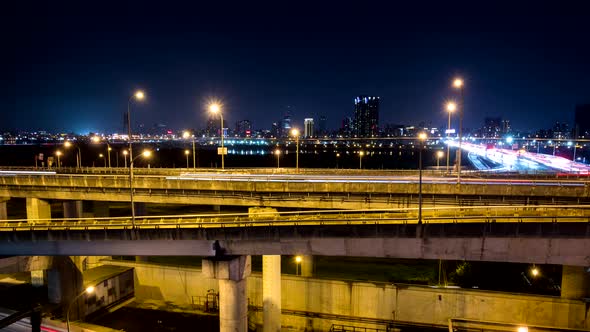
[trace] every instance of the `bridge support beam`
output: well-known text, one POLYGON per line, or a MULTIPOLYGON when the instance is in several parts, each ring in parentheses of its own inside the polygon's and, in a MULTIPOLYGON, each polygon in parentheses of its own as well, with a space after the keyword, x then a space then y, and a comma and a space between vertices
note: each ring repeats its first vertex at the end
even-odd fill
POLYGON ((300 265, 300 269, 301 276, 306 277, 313 277, 314 273, 314 257, 310 255, 305 255, 307 256, 301 256, 302 258, 300 265))
POLYGON ((263 255, 263 265, 262 269, 263 279, 263 332, 281 332, 281 255, 263 255))
POLYGON ((590 279, 585 267, 577 266, 571 266, 563 265, 562 276, 561 297, 571 299, 581 299, 590 295, 590 279))
POLYGON ((246 287, 246 278, 251 274, 251 260, 250 256, 231 256, 229 257, 219 257, 203 260, 202 269, 204 276, 208 278, 216 278, 219 282, 219 296, 220 332, 248 332, 248 326, 247 315, 248 313, 246 287))
POLYGON ((26 205, 27 219, 51 219, 51 210, 50 205, 48 201, 35 198, 30 198, 26 197, 26 205))
MULTIPOLYGON (((65 317, 68 304, 79 294, 83 291, 83 280, 82 273, 69 256, 58 256, 54 258, 54 265, 53 269, 49 270, 47 274, 48 292, 48 299, 50 303, 60 304, 62 309, 62 315, 65 317)), ((83 299, 79 299, 77 303, 72 306, 70 313, 70 320, 75 320, 80 318, 83 314, 83 299)))
POLYGON ((9 198, 1 198, 0 196, 0 220, 6 220, 8 219, 7 208, 7 200, 8 202, 9 198))
POLYGON ((83 212, 82 201, 67 201, 63 202, 63 214, 64 218, 82 218, 83 216, 83 212))

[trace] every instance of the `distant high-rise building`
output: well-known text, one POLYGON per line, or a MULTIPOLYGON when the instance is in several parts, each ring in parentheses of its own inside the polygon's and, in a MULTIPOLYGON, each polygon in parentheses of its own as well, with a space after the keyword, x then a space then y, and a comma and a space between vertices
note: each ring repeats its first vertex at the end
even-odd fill
POLYGON ((507 134, 511 132, 512 131, 511 127, 510 122, 509 120, 503 120, 502 123, 502 132, 503 134, 507 134))
POLYGON ((313 137, 314 135, 314 119, 312 118, 305 118, 304 121, 304 137, 313 137))
POLYGON ((484 126, 482 129, 482 137, 487 138, 495 138, 500 137, 501 132, 502 128, 502 119, 499 117, 486 117, 484 120, 484 126))
POLYGON ((373 137, 378 136, 379 109, 380 97, 368 96, 358 96, 355 99, 354 122, 353 123, 354 136, 359 137, 373 137))
POLYGON ((590 137, 590 104, 579 104, 581 105, 576 105, 575 110, 574 131, 574 135, 578 138, 586 138, 590 137))
POLYGON ((292 127, 290 114, 286 114, 283 118, 280 123, 280 129, 279 137, 288 137, 290 134, 292 127))
POLYGON ((352 135, 353 130, 352 125, 352 121, 351 117, 345 117, 342 121, 341 127, 339 133, 342 137, 351 137, 352 135))
POLYGON ((236 122, 236 135, 240 137, 251 137, 252 135, 252 126, 250 120, 241 120, 236 122))
POLYGON ((564 122, 556 122, 553 128, 553 133, 552 137, 556 139, 565 139, 569 138, 571 133, 570 132, 568 124, 564 122))
POLYGON ((325 136, 328 134, 327 127, 327 120, 326 116, 323 116, 323 115, 319 117, 318 126, 318 130, 319 130, 317 135, 321 136, 325 136))

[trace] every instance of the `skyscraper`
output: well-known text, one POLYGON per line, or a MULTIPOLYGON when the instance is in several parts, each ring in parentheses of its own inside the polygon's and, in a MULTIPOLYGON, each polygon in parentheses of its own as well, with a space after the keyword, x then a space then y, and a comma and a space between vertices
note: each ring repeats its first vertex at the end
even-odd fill
POLYGON ((252 126, 250 120, 241 120, 236 122, 236 134, 240 137, 251 137, 252 131, 252 126))
POLYGON ((354 136, 359 137, 373 137, 378 136, 379 132, 378 129, 380 97, 368 96, 359 96, 355 98, 355 105, 353 129, 354 136))
POLYGON ((305 118, 304 121, 304 137, 313 137, 314 135, 314 119, 312 118, 305 118))

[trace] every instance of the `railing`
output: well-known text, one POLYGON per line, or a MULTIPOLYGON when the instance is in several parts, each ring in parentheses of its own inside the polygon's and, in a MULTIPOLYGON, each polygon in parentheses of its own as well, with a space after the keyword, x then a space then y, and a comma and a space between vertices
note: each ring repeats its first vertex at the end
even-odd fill
MULTIPOLYGON (((384 210, 345 210, 278 212, 219 214, 171 215, 138 217, 134 220, 137 229, 174 229, 272 226, 276 227, 326 225, 367 225, 412 224, 418 223, 416 207, 384 210)), ((590 205, 567 205, 563 206, 547 205, 545 206, 506 206, 423 208, 422 223, 427 224, 499 223, 525 223, 529 222, 546 223, 571 222, 590 222, 590 205)), ((25 219, 0 221, 0 231, 64 230, 130 229, 132 224, 130 216, 106 218, 71 218, 49 219, 25 219)))
POLYGON ((330 327, 330 332, 387 332, 391 330, 389 329, 381 329, 377 328, 361 327, 344 325, 336 324, 332 324, 331 329, 330 327))

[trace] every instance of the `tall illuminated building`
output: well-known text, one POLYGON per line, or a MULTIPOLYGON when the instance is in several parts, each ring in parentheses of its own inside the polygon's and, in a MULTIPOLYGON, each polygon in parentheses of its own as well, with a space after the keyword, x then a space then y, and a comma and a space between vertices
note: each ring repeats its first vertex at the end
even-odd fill
POLYGON ((355 97, 355 105, 353 127, 353 135, 356 137, 377 137, 379 133, 378 125, 379 123, 379 111, 380 97, 370 96, 363 96, 355 97))
POLYGON ((304 121, 304 137, 313 137, 314 135, 314 119, 312 118, 305 118, 304 121))

